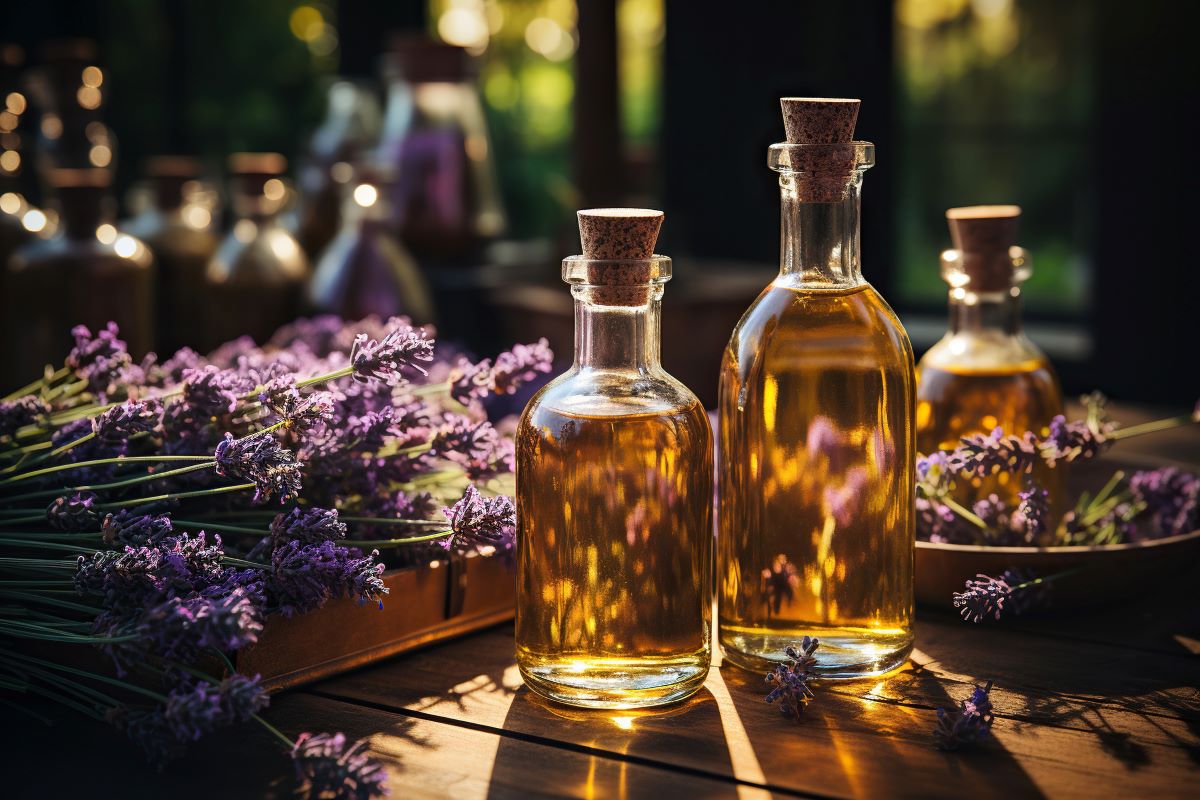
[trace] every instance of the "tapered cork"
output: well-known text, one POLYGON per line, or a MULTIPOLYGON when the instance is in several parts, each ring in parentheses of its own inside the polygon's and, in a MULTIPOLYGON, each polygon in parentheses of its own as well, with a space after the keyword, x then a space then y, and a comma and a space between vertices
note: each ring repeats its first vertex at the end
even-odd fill
POLYGON ((611 305, 641 305, 646 302, 651 272, 650 261, 664 217, 663 211, 632 208, 603 208, 577 211, 583 257, 589 259, 618 262, 588 264, 588 284, 607 288, 596 290, 593 296, 599 302, 611 305))
POLYGON ((1004 291, 1010 288, 1013 280, 1014 266, 1010 250, 1015 243, 1021 209, 1014 205, 993 205, 952 208, 947 210, 946 215, 954 248, 961 254, 961 270, 969 279, 969 288, 976 292, 1004 291))
POLYGON ((850 177, 855 167, 854 131, 860 106, 859 99, 784 97, 780 101, 788 144, 815 146, 795 148, 789 155, 790 170, 795 173, 794 180, 798 198, 805 202, 840 202, 845 198, 850 177))

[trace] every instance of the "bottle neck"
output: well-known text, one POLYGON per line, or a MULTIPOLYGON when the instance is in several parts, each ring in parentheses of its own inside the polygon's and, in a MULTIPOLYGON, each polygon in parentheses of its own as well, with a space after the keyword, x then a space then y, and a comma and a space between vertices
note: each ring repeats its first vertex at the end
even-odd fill
POLYGON ((652 371, 660 367, 660 314, 662 287, 648 288, 649 299, 645 305, 626 306, 602 305, 593 301, 591 295, 595 287, 577 286, 571 288, 575 301, 575 369, 652 371))
POLYGON ((813 202, 805 198, 808 193, 803 182, 810 179, 800 173, 781 171, 779 180, 781 196, 781 250, 780 275, 796 276, 802 284, 818 288, 841 288, 857 286, 863 283, 860 270, 860 205, 862 174, 858 170, 848 176, 844 195, 839 202, 813 202))
POLYGON ((1022 332, 1020 310, 1020 288, 1015 286, 1008 292, 997 292, 982 294, 975 294, 962 289, 951 289, 949 297, 949 325, 952 334, 969 333, 999 333, 1011 336, 1018 336, 1022 332))

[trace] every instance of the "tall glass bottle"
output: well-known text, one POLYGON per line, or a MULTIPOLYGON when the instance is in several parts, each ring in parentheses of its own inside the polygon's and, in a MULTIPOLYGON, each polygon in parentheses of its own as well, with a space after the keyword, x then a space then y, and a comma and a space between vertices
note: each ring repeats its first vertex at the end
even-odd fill
POLYGON ((288 198, 289 189, 284 179, 287 159, 276 153, 237 153, 230 157, 230 170, 233 176, 233 206, 238 218, 207 267, 207 347, 213 347, 242 335, 249 335, 258 343, 266 342, 278 327, 293 320, 298 313, 309 276, 309 263, 298 242, 280 222, 279 215, 288 198))
POLYGON ((712 483, 712 436, 706 414, 694 394, 661 368, 659 350, 662 285, 671 277, 671 259, 652 254, 662 213, 635 209, 579 211, 584 254, 563 261, 563 277, 570 285, 576 308, 576 347, 573 367, 541 390, 528 404, 517 430, 518 592, 516 620, 517 661, 526 684, 536 693, 567 704, 603 708, 627 708, 665 704, 689 696, 704 683, 710 660, 710 579, 712 483))
POLYGON ((859 101, 787 98, 781 100, 789 142, 770 147, 769 163, 779 174, 782 225, 780 274, 739 321, 723 359, 720 390, 720 529, 718 539, 719 637, 727 659, 745 668, 762 669, 784 659, 784 648, 810 634, 822 643, 816 670, 828 678, 852 678, 883 672, 900 664, 912 647, 914 536, 913 358, 907 334, 883 298, 861 277, 859 263, 859 214, 862 173, 874 163, 874 145, 851 141, 859 101))
MULTIPOLYGON (((947 214, 954 248, 942 254, 942 275, 950 286, 949 298, 950 320, 948 333, 925 354, 918 365, 917 410, 917 448, 922 454, 956 447, 962 436, 1003 428, 1006 433, 1047 433, 1050 420, 1064 410, 1057 376, 1044 353, 1022 332, 1020 310, 1021 284, 1031 275, 1032 267, 1028 252, 1014 245, 1020 210, 1018 206, 977 206, 948 209, 947 214)), ((1007 472, 956 487, 957 499, 968 507, 993 493, 1012 508, 1022 487, 1007 472)), ((1033 475, 1039 484, 1050 491, 1052 508, 1058 509, 1061 502, 1061 470, 1043 468, 1033 475)), ((1015 541, 1008 544, 1035 544, 1015 541)))
POLYGON ((202 169, 198 159, 182 156, 156 156, 146 162, 147 188, 147 206, 124 226, 124 230, 143 241, 151 248, 158 266, 156 296, 157 342, 161 352, 169 354, 184 346, 199 347, 208 310, 199 299, 204 296, 207 265, 217 249, 218 239, 215 230, 216 192, 200 181, 202 169))
POLYGON ((9 362, 18 375, 39 375, 46 364, 59 364, 73 345, 70 328, 82 323, 95 331, 103 328, 109 320, 115 321, 135 360, 153 348, 152 298, 154 274, 151 253, 145 245, 133 237, 119 232, 113 224, 114 203, 109 190, 110 171, 97 169, 57 169, 46 175, 58 205, 59 227, 54 236, 25 245, 11 256, 4 286, 6 338, 10 353, 9 362))

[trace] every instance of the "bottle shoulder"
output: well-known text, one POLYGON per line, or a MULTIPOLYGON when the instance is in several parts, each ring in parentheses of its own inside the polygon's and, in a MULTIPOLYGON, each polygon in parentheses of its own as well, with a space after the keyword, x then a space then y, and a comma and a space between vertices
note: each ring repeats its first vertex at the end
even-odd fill
POLYGON ((919 367, 954 372, 982 374, 986 373, 1043 370, 1053 375, 1053 368, 1043 351, 1023 333, 1011 334, 1001 331, 950 331, 931 347, 921 359, 919 367))
POLYGON ((527 405, 522 417, 523 422, 543 413, 585 417, 613 417, 675 415, 695 411, 703 415, 703 409, 696 395, 680 381, 662 370, 630 371, 573 369, 555 378, 538 392, 527 405))

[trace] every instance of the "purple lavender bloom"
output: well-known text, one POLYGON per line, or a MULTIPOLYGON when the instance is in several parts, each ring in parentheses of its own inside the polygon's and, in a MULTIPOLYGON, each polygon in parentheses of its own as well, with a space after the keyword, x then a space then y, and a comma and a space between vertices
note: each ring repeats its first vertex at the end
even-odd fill
POLYGON ((56 497, 48 507, 46 513, 49 524, 56 530, 65 531, 93 531, 97 529, 99 521, 99 515, 96 507, 97 495, 92 492, 85 491, 75 493, 68 497, 56 497))
POLYGON ((206 734, 229 725, 246 721, 268 704, 268 695, 258 683, 258 679, 235 674, 215 684, 200 680, 178 687, 170 692, 163 710, 163 717, 176 739, 183 741, 196 741, 206 734))
POLYGON ((1014 530, 1020 533, 1026 543, 1034 543, 1045 533, 1047 520, 1049 513, 1049 494, 1047 490, 1036 485, 1031 480, 1027 480, 1025 488, 1018 495, 1020 500, 1017 510, 1012 516, 1010 523, 1014 530))
POLYGON ((160 368, 164 374, 166 383, 175 384, 182 382, 183 370, 199 368, 203 363, 203 358, 189 347, 183 347, 161 364, 160 368))
POLYGON ((446 422, 437 431, 431 441, 430 452, 437 456, 462 460, 483 459, 488 458, 502 439, 488 420, 474 420, 461 415, 451 414, 446 416, 446 422))
POLYGON ((993 708, 989 695, 993 684, 990 680, 984 687, 975 686, 970 698, 960 702, 960 709, 956 712, 948 712, 941 708, 936 709, 938 725, 933 731, 936 747, 943 750, 954 750, 986 741, 989 737, 994 718, 993 708))
POLYGON ((34 395, 27 395, 8 402, 0 402, 0 437, 11 437, 20 429, 26 426, 35 424, 39 419, 51 412, 51 406, 41 399, 34 395))
POLYGON ((813 654, 819 645, 819 639, 805 636, 798 648, 789 644, 784 650, 789 662, 778 665, 766 674, 765 680, 774 686, 765 697, 767 704, 779 702, 779 711, 785 716, 795 720, 799 720, 807 704, 815 696, 808 682, 813 678, 812 669, 816 662, 813 654))
POLYGON ((300 465, 290 450, 281 447, 275 439, 268 435, 253 435, 247 438, 237 439, 227 432, 225 438, 217 447, 214 454, 217 474, 246 479, 256 484, 253 502, 257 504, 267 501, 273 496, 278 496, 281 503, 296 497, 301 489, 300 465))
POLYGON ((118 338, 119 331, 116 324, 110 321, 104 330, 99 330, 94 338, 87 326, 79 325, 73 328, 71 333, 75 340, 75 345, 67 356, 65 363, 79 379, 87 381, 90 390, 102 396, 107 392, 110 386, 119 380, 123 369, 131 364, 132 360, 127 351, 126 343, 118 338))
POLYGON ((1029 473, 1039 461, 1038 439, 1029 431, 1020 436, 1014 435, 1006 436, 1001 428, 997 427, 988 435, 978 434, 962 437, 959 447, 947 456, 947 465, 954 473, 984 477, 1004 471, 1029 473))
POLYGON ((917 534, 918 539, 937 543, 974 544, 979 542, 981 532, 979 528, 966 520, 943 503, 923 497, 917 496, 915 505, 917 534))
POLYGON ((929 498, 939 496, 949 489, 952 481, 953 471, 950 466, 949 453, 940 451, 924 456, 919 456, 916 463, 916 482, 929 498))
POLYGON ((490 377, 490 388, 497 394, 513 394, 525 383, 535 378, 538 373, 547 373, 552 369, 553 353, 549 347, 547 339, 541 338, 538 342, 531 344, 517 344, 510 351, 502 353, 496 358, 490 377))
POLYGON ((332 395, 327 392, 315 392, 302 396, 295 388, 281 392, 275 392, 264 401, 286 426, 302 432, 307 432, 332 419, 334 414, 334 405, 332 395))
POLYGON ((377 411, 367 411, 360 415, 351 415, 347 417, 344 429, 343 441, 347 449, 353 449, 359 452, 373 452, 381 449, 389 438, 395 435, 395 413, 393 408, 389 406, 377 411))
POLYGON ((476 482, 488 480, 502 474, 507 474, 515 471, 515 443, 509 438, 498 438, 492 451, 475 456, 465 457, 458 455, 453 455, 449 458, 461 466, 468 479, 476 482))
POLYGON ((291 754, 300 793, 309 797, 336 798, 347 800, 369 800, 387 795, 386 770, 366 755, 367 741, 360 740, 348 746, 344 734, 321 734, 301 733, 291 754))
POLYGON ((851 524, 860 508, 862 491, 868 480, 867 470, 862 467, 854 467, 846 472, 844 481, 839 485, 826 485, 823 494, 823 502, 825 513, 832 517, 839 526, 845 527, 851 524))
POLYGON ((452 372, 449 381, 450 385, 449 394, 457 402, 463 405, 470 405, 473 400, 485 398, 492 390, 492 363, 490 359, 485 359, 475 364, 464 358, 460 358, 452 372))
POLYGON ((91 420, 92 428, 97 438, 105 442, 121 442, 136 434, 152 432, 159 426, 162 420, 162 408, 158 401, 153 400, 137 401, 131 400, 109 409, 91 420))
POLYGON ((977 623, 990 616, 999 621, 1004 614, 1019 615, 1033 609, 1049 605, 1051 588, 1050 579, 1041 580, 1031 573, 1010 569, 994 578, 979 573, 975 579, 966 581, 966 591, 953 594, 953 606, 959 609, 963 620, 977 623))
POLYGON ((231 413, 235 410, 240 396, 253 388, 251 383, 241 378, 234 372, 210 364, 199 368, 184 369, 182 376, 184 400, 191 410, 202 416, 216 416, 231 413))
POLYGON ((167 537, 173 535, 173 527, 170 517, 165 515, 139 514, 127 509, 123 509, 106 515, 101 526, 104 542, 109 545, 116 544, 123 546, 139 547, 147 545, 157 546, 167 537))
POLYGON ((354 550, 336 546, 330 540, 319 544, 303 545, 298 542, 289 542, 275 549, 272 555, 272 569, 268 585, 270 595, 285 616, 307 613, 323 606, 328 600, 338 597, 354 597, 361 603, 371 600, 377 601, 382 609, 382 596, 389 591, 382 581, 383 565, 376 563, 377 551, 363 557, 354 550))
POLYGON ((1200 528, 1200 476, 1172 467, 1165 467, 1154 470, 1137 472, 1130 478, 1129 485, 1134 498, 1150 516, 1152 529, 1155 535, 1164 537, 1180 535, 1200 528))
POLYGON ((1041 455, 1052 468, 1060 461, 1069 463, 1079 460, 1090 459, 1103 453, 1112 443, 1107 437, 1111 425, 1107 425, 1099 432, 1092 430, 1085 421, 1067 422, 1063 414, 1052 418, 1049 428, 1049 434, 1040 446, 1041 455))
POLYGON ((487 545, 494 546, 502 542, 505 528, 516 525, 515 509, 511 499, 505 496, 483 497, 473 485, 468 485, 462 498, 453 505, 442 510, 451 525, 452 535, 438 541, 443 548, 464 551, 474 546, 487 545))
POLYGON ((270 526, 270 546, 272 551, 289 542, 297 542, 301 545, 317 544, 328 541, 334 541, 346 538, 347 526, 338 519, 338 511, 334 509, 296 507, 289 512, 277 514, 270 526))
POLYGON ((381 340, 369 339, 366 334, 360 334, 355 338, 351 351, 350 358, 354 381, 367 381, 373 378, 389 383, 401 378, 404 368, 414 369, 422 374, 426 372, 416 361, 428 362, 433 360, 433 342, 423 329, 415 329, 410 326, 400 326, 388 332, 381 340))
POLYGON ((262 630, 262 611, 240 587, 219 598, 196 596, 187 598, 171 597, 148 609, 140 615, 135 628, 140 645, 165 658, 187 662, 195 658, 200 651, 211 648, 224 652, 232 652, 255 643, 262 630))
POLYGON ((158 546, 126 547, 123 552, 108 551, 98 552, 88 558, 80 555, 74 580, 76 588, 81 594, 102 597, 105 608, 114 609, 149 606, 158 601, 154 598, 186 597, 222 579, 224 575, 221 565, 222 552, 219 543, 209 546, 203 533, 193 538, 185 535, 165 539, 158 546))
POLYGON ((815 459, 822 456, 828 459, 830 472, 835 473, 841 472, 845 465, 847 453, 845 438, 832 420, 824 416, 817 416, 810 423, 807 434, 805 448, 809 463, 815 463, 815 459))

